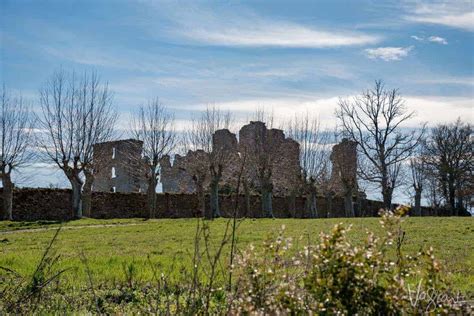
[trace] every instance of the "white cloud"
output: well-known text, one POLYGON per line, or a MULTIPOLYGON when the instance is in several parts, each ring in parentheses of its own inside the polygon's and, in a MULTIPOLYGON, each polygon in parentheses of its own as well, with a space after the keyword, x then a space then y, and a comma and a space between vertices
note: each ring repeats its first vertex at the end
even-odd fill
POLYGON ((448 43, 446 39, 438 36, 430 36, 428 39, 428 41, 444 45, 447 45, 448 43))
POLYGON ((429 122, 430 126, 440 123, 455 121, 459 116, 464 121, 472 123, 474 120, 474 112, 472 109, 473 100, 469 97, 450 97, 428 96, 407 96, 405 98, 408 109, 416 112, 417 116, 411 121, 411 126, 416 126, 424 122, 429 122))
POLYGON ((195 42, 203 43, 207 45, 243 47, 279 47, 302 48, 321 48, 375 44, 380 40, 379 36, 357 32, 351 30, 323 29, 314 26, 298 24, 293 22, 265 18, 243 9, 238 12, 214 12, 189 7, 187 10, 176 10, 170 14, 177 25, 171 32, 176 36, 183 37, 195 42))
POLYGON ((410 12, 405 18, 410 21, 421 23, 444 25, 449 27, 456 28, 472 32, 474 31, 474 8, 472 0, 458 1, 451 0, 449 1, 444 1, 433 3, 418 3, 414 6, 410 6, 407 8, 410 12))
POLYGON ((231 28, 209 30, 203 29, 196 29, 186 33, 187 37, 210 44, 228 46, 263 46, 286 47, 313 48, 325 48, 330 47, 372 44, 378 41, 377 37, 361 34, 321 31, 302 26, 291 24, 272 24, 253 28, 231 28))
POLYGON ((413 36, 409 36, 413 39, 420 42, 424 42, 426 41, 440 44, 445 45, 449 44, 448 43, 446 39, 442 37, 438 36, 434 36, 434 35, 427 38, 421 37, 422 36, 411 35, 413 36))
MULTIPOLYGON (((224 110, 247 113, 247 117, 244 115, 240 115, 243 119, 240 123, 245 123, 250 119, 256 108, 263 108, 267 111, 271 112, 275 115, 276 126, 281 126, 281 124, 299 113, 303 114, 307 111, 319 117, 322 127, 331 129, 336 127, 337 121, 334 112, 338 105, 339 97, 335 96, 333 97, 315 98, 260 98, 222 102, 216 102, 215 105, 224 110)), ((413 119, 403 124, 403 127, 413 128, 421 126, 422 123, 428 122, 430 127, 440 123, 451 122, 460 117, 467 122, 474 122, 474 114, 472 110, 472 99, 468 97, 414 96, 406 96, 404 99, 408 111, 415 111, 416 115, 413 119)), ((199 107, 197 105, 196 110, 203 109, 206 106, 199 107)), ((350 99, 354 96, 350 95, 345 97, 350 99)), ((185 124, 184 120, 181 124, 185 124)))
POLYGON ((413 49, 413 45, 408 47, 380 47, 376 48, 366 49, 365 50, 367 57, 371 58, 372 59, 381 59, 385 61, 396 61, 408 56, 409 52, 413 49))
POLYGON ((417 41, 424 41, 424 38, 423 37, 415 36, 417 35, 412 35, 411 38, 417 41))
POLYGON ((474 77, 442 77, 434 76, 437 78, 425 78, 414 80, 414 82, 422 84, 442 84, 459 85, 474 86, 474 77))
MULTIPOLYGON (((326 128, 335 128, 336 122, 334 115, 334 110, 338 104, 339 97, 320 98, 307 96, 308 97, 287 97, 243 99, 233 101, 219 102, 215 102, 216 106, 223 110, 228 110, 236 113, 242 119, 240 123, 245 123, 252 119, 252 115, 258 107, 274 114, 275 126, 281 126, 283 122, 287 121, 288 119, 293 118, 295 114, 301 113, 302 114, 308 111, 318 116, 321 122, 322 127, 326 128)), ((195 107, 196 110, 204 109, 205 105, 195 107)))

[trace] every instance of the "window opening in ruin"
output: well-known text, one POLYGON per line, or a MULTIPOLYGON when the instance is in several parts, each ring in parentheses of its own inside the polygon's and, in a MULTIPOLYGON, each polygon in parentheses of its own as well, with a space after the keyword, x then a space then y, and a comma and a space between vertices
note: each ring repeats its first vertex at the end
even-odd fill
POLYGON ((112 149, 112 159, 115 159, 116 152, 116 148, 114 146, 112 149))
POLYGON ((115 169, 116 168, 112 167, 111 172, 111 176, 112 178, 116 178, 117 177, 116 174, 115 169))
POLYGON ((113 193, 116 193, 116 188, 114 185, 111 189, 112 194, 113 193))

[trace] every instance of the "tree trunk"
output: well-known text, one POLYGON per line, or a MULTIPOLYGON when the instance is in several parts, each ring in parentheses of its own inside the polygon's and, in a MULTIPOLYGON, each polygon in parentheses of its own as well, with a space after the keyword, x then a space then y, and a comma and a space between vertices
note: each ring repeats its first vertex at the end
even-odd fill
POLYGON ((12 210, 13 202, 13 190, 14 186, 11 180, 11 178, 10 174, 4 174, 2 178, 3 190, 3 199, 4 219, 7 220, 13 220, 13 214, 12 210))
POLYGON ((422 193, 421 189, 415 189, 414 214, 416 216, 421 216, 421 193, 422 193))
POLYGON ((273 218, 272 199, 272 185, 267 183, 262 186, 261 199, 263 200, 261 201, 262 205, 262 209, 263 215, 264 217, 273 218))
POLYGON ((392 206, 392 195, 393 189, 390 187, 387 174, 386 170, 382 172, 382 182, 381 180, 382 195, 384 208, 387 210, 391 210, 392 206))
POLYGON ((384 206, 387 210, 391 210, 392 208, 392 194, 393 190, 389 187, 388 186, 382 189, 383 201, 384 206))
POLYGON ((147 196, 147 203, 149 214, 149 218, 155 218, 156 216, 156 189, 157 181, 153 175, 148 181, 147 196))
POLYGON ((309 215, 310 218, 316 218, 318 217, 317 206, 317 192, 315 186, 312 184, 310 184, 308 189, 309 193, 307 196, 307 202, 306 202, 309 215))
POLYGON ((333 196, 332 192, 328 192, 324 195, 326 196, 327 212, 327 218, 331 218, 332 216, 332 204, 333 196))
POLYGON ((364 196, 361 192, 357 192, 356 198, 357 212, 355 212, 355 216, 358 217, 364 217, 366 216, 366 212, 364 202, 364 196))
POLYGON ((212 214, 209 209, 209 211, 207 211, 206 204, 206 198, 202 183, 197 186, 196 194, 197 193, 200 211, 202 216, 206 219, 212 219, 212 214))
POLYGON ((355 216, 354 212, 353 201, 353 193, 351 189, 347 189, 344 195, 344 200, 345 216, 348 217, 353 217, 355 216))
POLYGON ((216 218, 221 217, 221 215, 219 205, 219 183, 220 177, 214 176, 210 184, 210 212, 211 218, 216 218))
POLYGON ((453 182, 452 184, 451 180, 448 185, 449 191, 449 205, 451 213, 450 215, 457 215, 456 213, 457 211, 456 206, 456 202, 455 187, 453 182))
POLYGON ((87 217, 91 217, 92 193, 92 187, 94 180, 94 175, 89 171, 85 171, 85 182, 83 187, 82 198, 82 212, 83 216, 87 217))
MULTIPOLYGON (((288 208, 289 212, 293 218, 296 218, 297 214, 296 213, 296 194, 297 194, 295 190, 291 190, 290 194, 288 198, 288 208)), ((301 214, 301 217, 304 217, 305 215, 306 214, 301 214)))
POLYGON ((457 197, 456 212, 456 216, 459 216, 461 211, 464 211, 465 209, 463 195, 462 197, 460 193, 458 193, 457 197))
POLYGON ((82 181, 78 176, 74 176, 69 179, 72 189, 72 216, 77 219, 82 218, 82 208, 81 204, 82 200, 82 181))
POLYGON ((244 192, 245 200, 245 206, 246 216, 250 216, 251 209, 250 194, 250 190, 249 185, 247 180, 244 180, 243 183, 244 192))

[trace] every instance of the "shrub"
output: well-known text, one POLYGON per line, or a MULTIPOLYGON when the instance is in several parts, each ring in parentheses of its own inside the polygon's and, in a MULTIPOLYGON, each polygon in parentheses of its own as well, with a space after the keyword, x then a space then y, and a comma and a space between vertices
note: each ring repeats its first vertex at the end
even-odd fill
POLYGON ((403 217, 409 210, 405 207, 399 207, 395 212, 385 211, 381 212, 381 224, 385 229, 385 236, 379 237, 368 231, 365 242, 358 246, 352 244, 347 237, 347 233, 350 229, 339 224, 328 234, 321 233, 318 245, 307 245, 301 250, 292 253, 292 238, 283 238, 284 227, 275 241, 269 242, 259 251, 252 246, 238 257, 236 273, 239 277, 236 284, 236 290, 230 297, 231 310, 240 313, 262 314, 273 313, 306 313, 310 311, 319 314, 333 314, 390 315, 428 311, 436 313, 446 313, 450 311, 459 311, 462 306, 450 296, 439 263, 435 260, 432 249, 422 250, 414 256, 403 254, 402 249, 404 234, 400 225, 403 217), (422 292, 439 293, 436 303, 432 299, 416 300, 411 290, 418 286, 418 293, 422 292))

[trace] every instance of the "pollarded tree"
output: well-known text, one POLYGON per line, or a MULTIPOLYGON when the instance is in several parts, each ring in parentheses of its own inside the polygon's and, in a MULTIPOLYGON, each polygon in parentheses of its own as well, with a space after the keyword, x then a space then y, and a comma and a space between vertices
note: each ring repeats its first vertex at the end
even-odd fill
POLYGON ((404 101, 397 89, 387 90, 382 81, 376 81, 374 87, 351 99, 341 99, 336 114, 344 136, 357 143, 359 152, 367 162, 366 168, 360 168, 359 173, 364 180, 374 183, 380 186, 385 208, 391 208, 393 192, 396 187, 401 163, 410 157, 413 151, 419 143, 424 132, 424 126, 418 131, 405 131, 403 127, 416 113, 407 111, 404 101))
POLYGON ((193 178, 198 195, 200 195, 201 207, 206 218, 210 219, 221 216, 219 204, 219 184, 222 178, 224 170, 232 160, 233 149, 230 144, 216 140, 216 132, 220 132, 230 134, 229 130, 233 120, 231 113, 222 111, 214 106, 208 106, 198 117, 194 117, 191 122, 191 126, 186 131, 183 138, 183 146, 185 150, 202 151, 200 155, 200 159, 193 159, 187 164, 188 171, 193 178), (210 200, 210 212, 206 212, 204 195, 205 191, 204 185, 209 180, 210 200))
POLYGON ((20 97, 11 97, 3 86, 1 95, 0 124, 0 177, 3 188, 4 219, 9 220, 13 220, 13 194, 14 184, 12 180, 12 171, 22 167, 26 163, 31 161, 32 155, 27 150, 31 140, 33 123, 29 107, 25 105, 24 100, 20 97))
MULTIPOLYGON (((244 181, 247 181, 255 187, 261 195, 261 204, 263 216, 268 217, 273 217, 273 194, 274 182, 273 184, 274 167, 277 160, 281 158, 281 139, 284 138, 281 130, 273 129, 274 119, 273 112, 267 112, 263 109, 258 109, 254 114, 254 120, 250 124, 243 127, 240 131, 240 150, 241 154, 246 156, 247 162, 244 171, 244 181)), ((244 190, 246 185, 250 187, 250 185, 244 183, 244 190)))
POLYGON ((148 185, 147 194, 149 217, 153 219, 156 215, 156 187, 158 183, 160 174, 160 160, 165 156, 170 154, 175 148, 177 144, 177 140, 174 123, 174 116, 167 110, 165 106, 161 104, 158 98, 151 100, 145 105, 140 106, 137 112, 134 116, 131 123, 131 130, 134 137, 139 140, 143 141, 143 150, 144 162, 146 165, 146 176, 148 185))
POLYGON ((411 179, 411 185, 414 191, 414 215, 421 216, 421 200, 423 191, 427 176, 427 170, 425 162, 421 156, 416 156, 409 159, 409 164, 411 179))
MULTIPOLYGON (((96 72, 86 73, 78 76, 75 72, 68 73, 62 70, 53 74, 40 91, 40 98, 41 112, 38 118, 39 125, 42 131, 38 138, 38 144, 46 159, 54 162, 64 173, 72 186, 72 215, 77 218, 82 217, 83 213, 82 205, 83 199, 84 171, 93 169, 93 147, 95 143, 105 141, 110 137, 116 117, 112 104, 112 98, 107 84, 102 84, 96 72)), ((86 204, 87 213, 90 209, 90 203, 86 204)))
POLYGON ((307 198, 307 210, 311 218, 319 217, 316 203, 317 197, 317 186, 322 184, 326 180, 327 170, 329 166, 329 151, 327 147, 329 140, 329 133, 320 129, 320 123, 317 117, 312 117, 307 113, 300 116, 296 116, 289 122, 288 131, 290 137, 299 143, 300 147, 301 179, 304 185, 303 191, 307 198))
POLYGON ((85 124, 89 130, 87 136, 87 150, 84 151, 83 166, 84 183, 82 190, 82 212, 84 216, 91 217, 92 199, 92 188, 95 180, 96 170, 101 168, 103 164, 99 157, 93 154, 93 148, 94 144, 110 141, 114 137, 115 131, 115 127, 118 117, 118 115, 112 103, 112 97, 108 90, 107 85, 101 85, 100 78, 94 73, 92 73, 82 81, 78 91, 82 96, 81 102, 85 102, 84 107, 88 113, 85 124))

